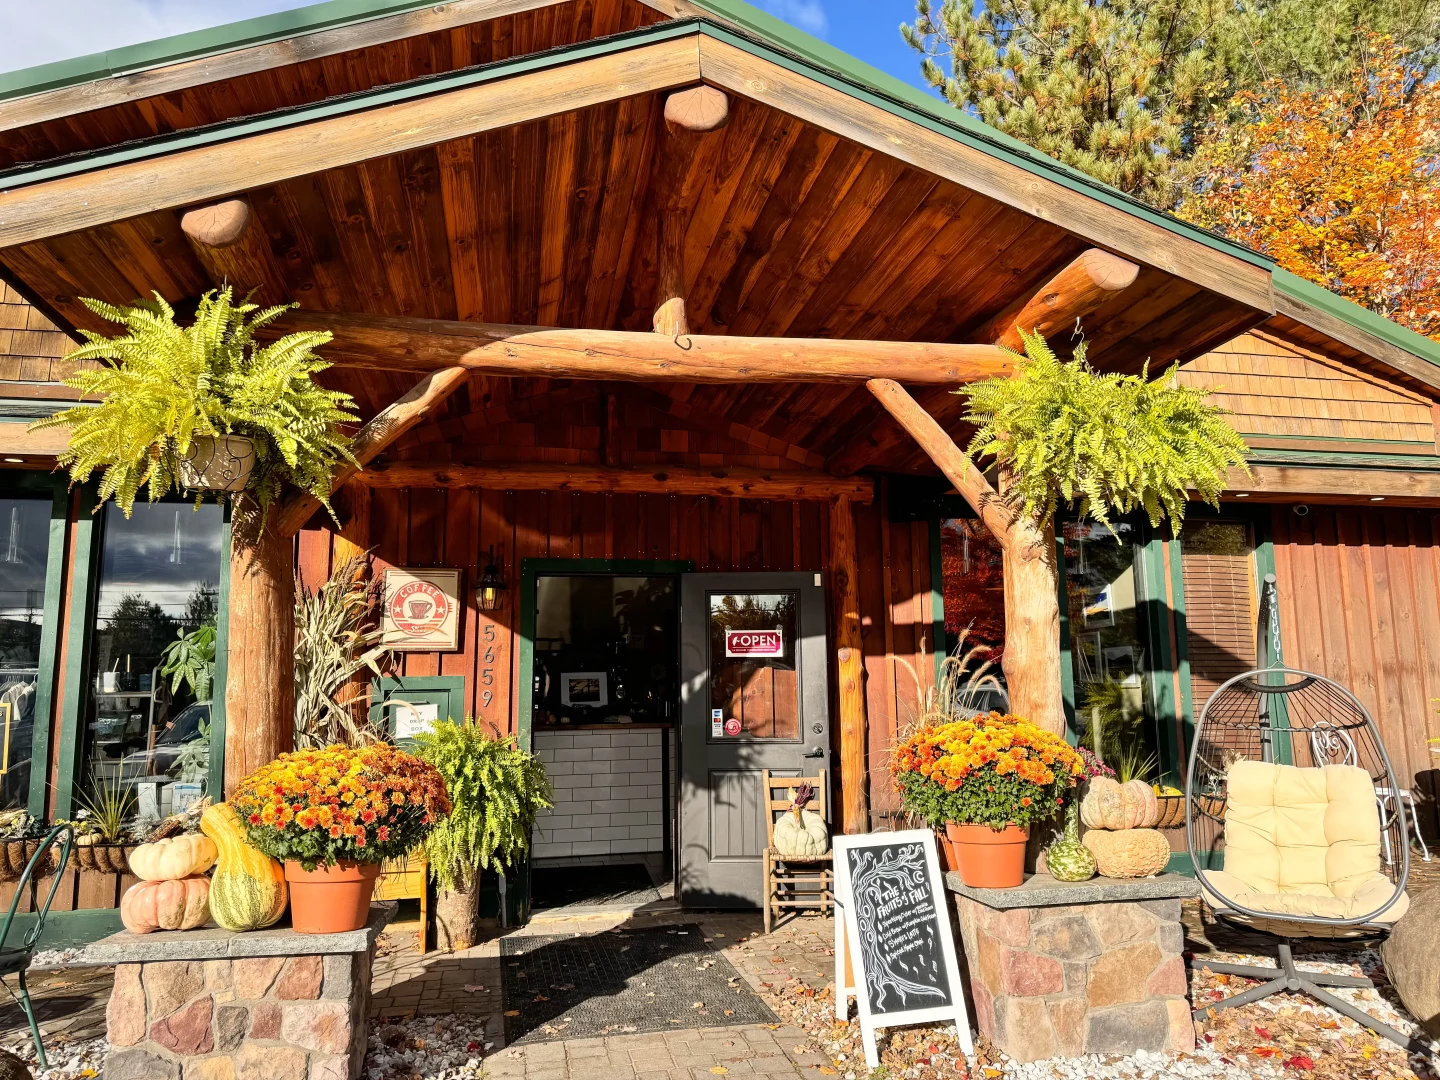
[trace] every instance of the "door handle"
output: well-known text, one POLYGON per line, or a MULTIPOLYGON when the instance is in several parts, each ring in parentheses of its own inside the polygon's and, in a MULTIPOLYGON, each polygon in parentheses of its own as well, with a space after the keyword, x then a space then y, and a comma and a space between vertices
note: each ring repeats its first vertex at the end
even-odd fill
POLYGON ((815 747, 805 751, 805 752, 802 756, 805 758, 822 758, 826 755, 824 749, 820 747, 815 747))

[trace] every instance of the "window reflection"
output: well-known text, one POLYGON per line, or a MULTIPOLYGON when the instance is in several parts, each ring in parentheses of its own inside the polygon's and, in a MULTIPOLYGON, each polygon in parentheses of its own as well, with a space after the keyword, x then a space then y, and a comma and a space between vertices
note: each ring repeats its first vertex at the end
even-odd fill
POLYGON ((50 499, 37 498, 0 498, 0 797, 6 810, 27 804, 34 725, 34 706, 43 616, 43 601, 47 563, 50 499))
POLYGON ((197 702, 189 684, 162 676, 163 653, 179 636, 216 624, 223 516, 219 506, 169 503, 136 504, 129 520, 111 502, 104 510, 102 559, 92 649, 92 685, 84 757, 87 786, 156 784, 137 792, 142 813, 164 814, 175 792, 162 786, 179 779, 192 783, 202 780, 208 751, 209 702, 197 702))
POLYGON ((786 739, 799 738, 799 715, 796 652, 799 592, 788 591, 777 593, 714 593, 709 595, 711 739, 740 737, 786 739))
POLYGON ((1078 722, 1087 745, 1099 744, 1097 751, 1125 778, 1153 779, 1156 767, 1153 736, 1146 721, 1145 664, 1146 627, 1137 589, 1138 530, 1131 524, 1117 521, 1112 527, 1095 522, 1073 522, 1063 525, 1071 652, 1078 722))

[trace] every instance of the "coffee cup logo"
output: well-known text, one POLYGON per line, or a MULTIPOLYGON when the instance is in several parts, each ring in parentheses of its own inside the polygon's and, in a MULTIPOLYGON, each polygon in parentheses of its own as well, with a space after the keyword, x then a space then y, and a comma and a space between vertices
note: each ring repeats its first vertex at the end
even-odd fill
POLYGON ((414 580, 404 584, 396 591, 389 604, 390 618, 397 630, 412 638, 422 638, 441 634, 445 623, 450 613, 450 602, 442 590, 428 581, 414 580))

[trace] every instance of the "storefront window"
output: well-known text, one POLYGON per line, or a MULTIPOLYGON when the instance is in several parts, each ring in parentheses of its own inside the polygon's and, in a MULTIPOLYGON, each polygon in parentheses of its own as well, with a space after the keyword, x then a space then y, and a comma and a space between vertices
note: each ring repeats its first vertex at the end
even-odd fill
POLYGON ((0 796, 5 810, 27 805, 35 718, 34 707, 38 673, 48 549, 49 499, 25 498, 0 498, 0 739, 0 796))
POLYGON ((1084 744, 1094 746, 1123 779, 1154 779, 1159 767, 1152 725, 1147 721, 1145 679, 1147 630, 1138 585, 1137 562, 1139 551, 1137 528, 1125 522, 1116 523, 1113 528, 1094 522, 1073 522, 1062 525, 1065 550, 1066 587, 1077 722, 1084 744))
POLYGON ((136 789, 138 812, 161 815, 196 789, 172 789, 171 784, 203 785, 208 768, 209 700, 198 698, 189 685, 162 676, 163 652, 182 635, 216 624, 223 519, 220 506, 168 503, 136 504, 129 520, 111 502, 104 510, 102 558, 92 645, 92 686, 86 723, 81 788, 122 786, 136 789))

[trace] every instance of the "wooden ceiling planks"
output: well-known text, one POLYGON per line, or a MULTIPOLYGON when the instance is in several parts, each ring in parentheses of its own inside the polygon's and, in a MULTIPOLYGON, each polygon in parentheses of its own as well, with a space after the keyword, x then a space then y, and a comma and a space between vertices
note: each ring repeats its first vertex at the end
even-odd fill
MULTIPOLYGON (((284 65, 13 128, 0 141, 0 168, 42 160, 287 108, 476 65, 490 63, 628 30, 663 20, 665 15, 635 0, 566 0, 529 10, 284 65)), ((22 101, 0 104, 0 130, 4 129, 7 112, 30 111, 33 104, 22 101)))

